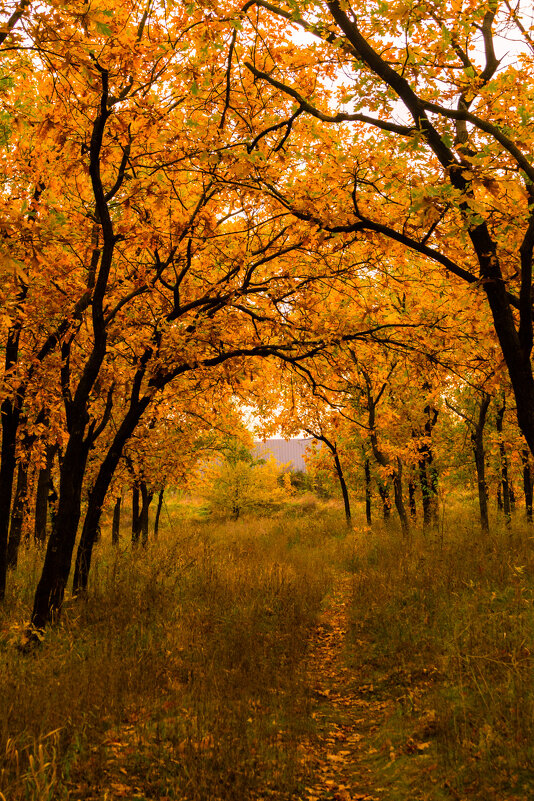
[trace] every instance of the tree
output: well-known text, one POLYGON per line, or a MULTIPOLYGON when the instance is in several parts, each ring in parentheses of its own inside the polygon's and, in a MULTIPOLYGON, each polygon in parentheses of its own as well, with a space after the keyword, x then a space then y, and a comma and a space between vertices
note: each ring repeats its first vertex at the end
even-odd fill
MULTIPOLYGON (((287 495, 286 488, 278 483, 280 468, 274 459, 254 459, 246 444, 233 437, 225 439, 221 444, 221 454, 208 462, 199 465, 199 478, 196 489, 208 502, 213 513, 237 520, 246 512, 261 512, 284 500, 287 495)), ((249 440, 248 446, 252 444, 249 440)))
MULTIPOLYGON (((212 111, 224 106, 227 71, 220 59, 221 41, 211 12, 198 6, 194 23, 185 8, 166 16, 159 7, 128 3, 116 8, 112 17, 94 9, 80 14, 70 7, 54 8, 41 26, 41 10, 29 11, 26 33, 32 41, 32 66, 38 67, 40 88, 15 160, 25 194, 32 185, 29 177, 39 175, 39 208, 32 217, 31 266, 22 296, 14 295, 28 324, 20 331, 28 343, 46 343, 26 350, 19 368, 25 393, 38 369, 61 391, 63 441, 57 505, 32 614, 32 625, 39 630, 59 615, 70 570, 84 491, 89 488, 84 541, 93 542, 105 496, 127 442, 162 390, 172 383, 178 392, 215 375, 223 383, 247 374, 252 357, 301 361, 347 336, 363 340, 370 332, 358 325, 341 331, 315 330, 306 323, 325 285, 346 274, 350 264, 335 252, 332 261, 299 220, 282 217, 269 198, 258 204, 257 193, 235 180, 242 166, 233 159, 234 135, 212 111), (87 488, 88 466, 95 453, 94 482, 87 488), (199 67, 209 64, 205 81, 198 83, 199 67)), ((4 245, 11 260, 18 244, 28 249, 27 226, 18 216, 4 245)), ((14 470, 11 429, 3 439, 6 469, 14 470)), ((7 393, 9 408, 23 396, 18 385, 7 393)), ((6 567, 0 552, 0 572, 6 567)), ((9 423, 8 407, 2 421, 9 423)))
MULTIPOLYGON (((484 293, 515 396, 518 424, 530 448, 534 452, 534 383, 531 360, 533 338, 531 288, 534 241, 534 168, 532 164, 531 98, 527 88, 533 83, 534 47, 523 7, 495 1, 461 10, 452 2, 429 6, 416 3, 358 3, 349 7, 336 0, 283 5, 251 0, 243 8, 253 46, 243 41, 243 49, 254 58, 245 62, 253 77, 287 99, 280 102, 278 130, 283 130, 284 171, 275 180, 271 164, 269 178, 258 174, 256 180, 292 214, 330 235, 343 235, 395 255, 394 271, 400 280, 417 280, 422 291, 435 280, 437 266, 451 285, 458 278, 472 288, 472 294, 484 293), (310 34, 305 44, 267 49, 270 19, 287 24, 287 40, 294 25, 310 34), (288 142, 305 130, 316 145, 307 147, 305 155, 289 152, 288 142), (300 181, 287 179, 289 156, 299 160, 300 181), (495 39, 507 41, 510 57, 497 58, 495 39), (334 125, 340 129, 336 143, 325 127, 334 125)), ((251 148, 276 127, 272 124, 255 133, 251 148)))

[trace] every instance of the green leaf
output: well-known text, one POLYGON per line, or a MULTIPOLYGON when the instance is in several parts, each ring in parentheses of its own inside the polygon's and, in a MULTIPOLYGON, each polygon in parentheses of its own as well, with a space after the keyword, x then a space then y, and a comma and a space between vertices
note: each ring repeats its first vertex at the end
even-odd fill
POLYGON ((100 22, 96 22, 96 28, 98 33, 105 36, 109 37, 113 35, 113 33, 110 27, 105 23, 100 22))

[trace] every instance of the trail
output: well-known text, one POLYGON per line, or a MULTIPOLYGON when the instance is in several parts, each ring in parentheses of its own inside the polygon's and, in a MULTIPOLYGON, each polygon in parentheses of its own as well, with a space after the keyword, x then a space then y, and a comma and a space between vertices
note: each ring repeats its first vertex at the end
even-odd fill
POLYGON ((370 740, 392 708, 394 702, 377 700, 372 697, 373 685, 359 684, 356 672, 346 666, 346 637, 349 626, 349 610, 352 587, 352 576, 344 575, 338 578, 333 591, 312 636, 309 655, 308 677, 313 693, 312 715, 316 722, 319 734, 307 743, 303 759, 307 774, 314 779, 308 781, 301 801, 382 801, 386 789, 377 785, 377 778, 366 763, 373 750, 370 740))

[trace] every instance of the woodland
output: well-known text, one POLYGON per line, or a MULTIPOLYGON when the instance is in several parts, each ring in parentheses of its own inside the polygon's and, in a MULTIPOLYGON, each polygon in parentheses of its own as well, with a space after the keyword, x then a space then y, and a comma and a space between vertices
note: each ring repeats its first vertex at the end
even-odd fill
POLYGON ((534 559, 532 553, 534 442, 533 312, 534 196, 534 14, 527 0, 305 0, 271 1, 89 0, 19 0, 0 9, 0 799, 300 799, 306 801, 372 799, 526 799, 534 793, 534 559), (251 456, 253 438, 312 437, 305 474, 251 456))

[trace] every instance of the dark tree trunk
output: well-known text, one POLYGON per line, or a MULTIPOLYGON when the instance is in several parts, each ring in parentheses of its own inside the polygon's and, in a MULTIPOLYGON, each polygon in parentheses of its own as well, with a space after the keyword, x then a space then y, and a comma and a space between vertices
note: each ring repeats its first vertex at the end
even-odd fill
POLYGON ((158 499, 155 517, 153 530, 154 534, 154 540, 157 540, 159 532, 159 525, 161 512, 164 498, 164 493, 165 489, 163 486, 159 491, 158 495, 158 499))
POLYGON ((425 530, 431 524, 431 511, 430 488, 426 466, 426 460, 424 457, 419 460, 419 482, 421 487, 423 516, 423 529, 425 530))
MULTIPOLYGON (((91 328, 92 342, 78 381, 73 388, 70 364, 71 346, 75 331, 62 341, 61 385, 69 437, 61 465, 57 514, 53 522, 40 580, 37 587, 31 621, 31 629, 40 631, 59 616, 70 571, 75 540, 80 517, 82 488, 89 450, 106 425, 111 413, 113 384, 109 391, 105 409, 100 424, 90 418, 89 407, 91 393, 101 369, 107 351, 107 338, 104 303, 116 242, 108 201, 102 182, 100 167, 102 145, 107 121, 110 115, 109 98, 109 72, 100 67, 101 95, 99 107, 93 122, 89 150, 89 171, 95 204, 95 213, 102 236, 102 248, 97 242, 94 247, 87 288, 91 303, 91 328)), ((76 318, 81 326, 82 316, 76 318)))
POLYGON ((502 396, 502 405, 497 409, 496 416, 496 429, 499 436, 499 444, 500 466, 501 479, 500 483, 502 495, 502 508, 506 525, 509 529, 511 525, 511 506, 510 491, 508 473, 508 461, 505 447, 503 439, 503 420, 506 407, 505 395, 502 396))
POLYGON ((16 445, 16 437, 19 420, 19 411, 9 399, 5 399, 0 408, 1 419, 2 437, 0 471, 0 602, 5 596, 7 568, 8 567, 7 556, 8 537, 13 486, 16 467, 15 449, 16 445))
POLYGON ((502 485, 500 481, 497 486, 496 500, 497 504, 497 508, 499 512, 502 512, 504 507, 503 505, 502 492, 502 485))
POLYGON ((27 460, 19 461, 17 473, 17 479, 12 511, 7 552, 7 558, 8 568, 15 569, 18 563, 18 554, 22 535, 22 531, 27 509, 28 471, 29 466, 27 460))
POLYGON ((132 544, 136 544, 139 542, 141 530, 140 509, 140 490, 139 485, 136 481, 132 488, 132 544))
POLYGON ((140 530, 141 540, 141 544, 146 547, 148 542, 149 526, 149 508, 153 498, 153 492, 149 490, 145 481, 141 481, 140 486, 142 502, 141 509, 139 515, 140 530))
POLYGON ((347 525, 349 528, 351 525, 351 511, 348 491, 337 449, 335 442, 331 441, 322 433, 315 432, 309 429, 305 429, 307 433, 325 444, 331 452, 334 462, 335 470, 340 484, 344 505, 345 516, 347 525))
POLYGON ((339 481, 343 499, 345 516, 347 525, 350 527, 351 523, 351 511, 348 490, 337 450, 335 447, 332 451, 336 473, 339 481))
POLYGON ((382 503, 383 518, 384 522, 389 522, 391 515, 391 502, 389 496, 388 486, 379 481, 377 482, 378 486, 378 490, 382 503))
POLYGON ((510 500, 510 509, 512 513, 515 511, 516 499, 514 490, 512 482, 510 479, 509 474, 508 475, 509 498, 510 500))
POLYGON ((404 504, 402 482, 402 463, 399 457, 397 460, 397 469, 393 476, 394 496, 395 504, 399 518, 402 532, 405 537, 409 535, 410 529, 408 518, 404 504))
MULTIPOLYGON (((124 447, 133 432, 149 403, 149 397, 139 399, 138 394, 144 371, 143 363, 137 372, 132 389, 132 395, 129 409, 117 431, 103 461, 100 466, 93 488, 89 494, 87 510, 77 552, 73 583, 73 593, 78 594, 86 590, 90 570, 93 546, 97 540, 102 509, 113 475, 122 455, 124 447)), ((115 503, 112 534, 112 543, 118 545, 121 502, 121 497, 115 503), (116 530, 116 539, 113 538, 116 530)), ((138 542, 134 538, 134 519, 139 526, 139 490, 137 486, 137 494, 134 487, 132 494, 132 542, 138 542), (136 497, 138 508, 134 509, 136 497)))
POLYGON ((528 523, 533 523, 533 487, 532 474, 530 464, 530 457, 528 449, 524 448, 521 453, 523 468, 523 486, 525 499, 526 515, 528 523))
POLYGON ((371 491, 371 479, 370 462, 368 457, 366 457, 364 462, 365 480, 365 499, 366 521, 368 526, 371 526, 372 522, 372 509, 371 502, 372 498, 371 491))
MULTIPOLYGON (((8 564, 7 557, 10 517, 13 486, 16 467, 16 440, 22 406, 25 394, 25 386, 20 384, 14 398, 6 397, 0 406, 2 441, 0 452, 0 603, 5 597, 8 564)), ((22 322, 16 322, 8 330, 5 347, 4 364, 4 375, 8 375, 18 362, 19 345, 22 322)), ((22 304, 27 295, 27 289, 25 285, 19 292, 18 303, 22 304)))
POLYGON ((32 628, 40 631, 49 623, 57 619, 60 612, 71 566, 72 556, 80 515, 82 485, 90 443, 84 437, 85 425, 81 423, 71 433, 61 465, 58 509, 54 519, 46 553, 41 577, 37 587, 31 621, 32 628))
POLYGON ((117 546, 120 540, 120 529, 121 507, 122 497, 117 497, 115 502, 113 511, 112 532, 112 545, 117 546))
POLYGON ((489 530, 489 524, 487 494, 487 487, 485 477, 485 452, 483 436, 487 413, 491 398, 485 393, 480 403, 478 417, 475 428, 471 435, 477 476, 477 484, 480 514, 480 520, 482 532, 486 534, 489 530))
POLYGON ((45 452, 45 466, 40 469, 38 475, 35 504, 34 540, 37 544, 42 546, 46 543, 49 496, 53 490, 52 479, 52 469, 54 457, 57 450, 57 445, 47 445, 45 452))
POLYGON ((409 536, 410 530, 408 518, 404 504, 402 488, 402 461, 397 457, 397 465, 395 468, 391 459, 380 449, 375 425, 376 421, 376 407, 386 388, 387 382, 384 383, 381 389, 378 393, 377 397, 373 397, 371 380, 368 374, 360 367, 366 386, 368 417, 370 436, 370 442, 373 454, 378 464, 390 471, 392 478, 394 493, 395 504, 401 525, 403 536, 409 536))
POLYGON ((427 404, 424 410, 426 417, 424 428, 424 437, 419 447, 419 478, 422 492, 423 526, 424 530, 437 523, 437 511, 438 474, 434 464, 432 445, 432 433, 438 417, 438 410, 427 404))
POLYGON ((411 518, 415 521, 417 517, 416 498, 416 488, 413 479, 408 482, 408 488, 409 506, 410 514, 411 518))

